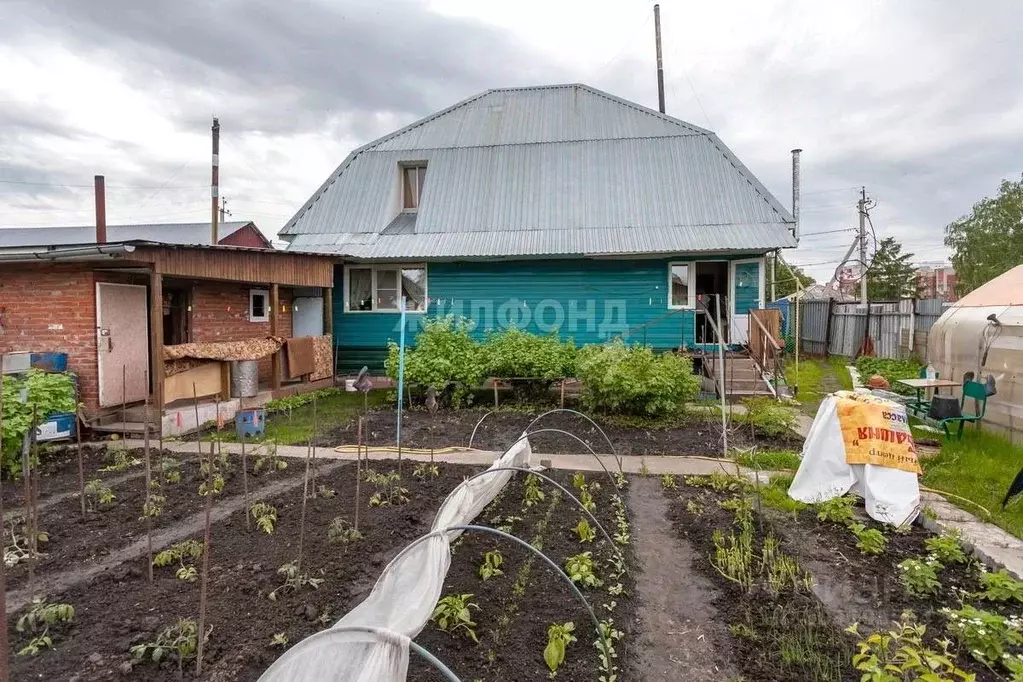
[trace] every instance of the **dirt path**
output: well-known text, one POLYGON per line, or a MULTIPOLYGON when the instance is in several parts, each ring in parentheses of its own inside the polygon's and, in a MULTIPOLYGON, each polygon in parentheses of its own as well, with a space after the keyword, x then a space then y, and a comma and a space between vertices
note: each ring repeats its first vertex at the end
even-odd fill
MULTIPOLYGON (((38 579, 31 585, 8 593, 6 599, 6 610, 8 615, 15 612, 29 602, 35 595, 59 593, 77 584, 86 582, 103 572, 114 569, 123 563, 145 556, 147 549, 146 537, 107 555, 100 561, 90 564, 78 564, 71 570, 46 575, 38 579)), ((203 531, 205 523, 205 511, 199 511, 175 525, 153 532, 153 552, 203 531)), ((304 476, 293 476, 257 489, 250 494, 250 501, 256 501, 284 493, 303 484, 304 476)), ((245 507, 245 496, 236 496, 227 502, 214 505, 211 515, 211 524, 224 519, 245 507)), ((347 464, 346 461, 330 464, 321 464, 318 473, 325 475, 347 464)))
POLYGON ((689 682, 724 682, 738 678, 732 665, 730 636, 712 604, 718 593, 712 584, 692 566, 690 545, 684 540, 673 535, 667 514, 668 506, 658 479, 642 477, 630 481, 629 506, 633 514, 633 542, 639 567, 636 588, 640 604, 637 612, 638 636, 630 678, 645 682, 666 682, 685 679, 689 682))

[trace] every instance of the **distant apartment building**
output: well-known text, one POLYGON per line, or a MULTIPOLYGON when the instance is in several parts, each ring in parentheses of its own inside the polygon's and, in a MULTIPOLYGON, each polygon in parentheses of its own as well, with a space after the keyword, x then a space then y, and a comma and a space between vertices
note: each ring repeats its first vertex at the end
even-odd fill
POLYGON ((956 275, 952 266, 946 263, 924 263, 919 266, 916 273, 918 298, 936 298, 948 302, 956 301, 957 297, 955 291, 956 275))

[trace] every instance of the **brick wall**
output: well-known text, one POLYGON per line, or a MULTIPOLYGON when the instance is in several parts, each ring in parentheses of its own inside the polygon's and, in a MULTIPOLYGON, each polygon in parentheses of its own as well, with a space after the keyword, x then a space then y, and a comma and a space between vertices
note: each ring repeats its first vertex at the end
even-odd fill
MULTIPOLYGON (((269 322, 249 322, 249 289, 263 289, 269 292, 269 287, 250 286, 231 283, 207 282, 197 282, 192 289, 192 341, 201 343, 212 342, 235 341, 268 336, 270 332, 269 322)), ((278 310, 278 335, 289 338, 292 333, 292 290, 280 288, 280 301, 284 311, 278 310)), ((260 361, 260 380, 269 382, 271 365, 270 358, 260 361)))
POLYGON ((79 376, 80 400, 91 408, 98 404, 98 375, 96 353, 96 321, 95 278, 93 272, 82 267, 58 265, 23 267, 6 265, 0 281, 0 351, 67 352, 70 370, 79 376))

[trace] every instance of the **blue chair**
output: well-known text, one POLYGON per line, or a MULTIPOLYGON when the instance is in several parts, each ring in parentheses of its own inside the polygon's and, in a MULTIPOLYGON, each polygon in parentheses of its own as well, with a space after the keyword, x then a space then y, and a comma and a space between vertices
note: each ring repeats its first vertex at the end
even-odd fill
POLYGON ((951 438, 949 424, 958 422, 957 439, 961 441, 965 423, 979 423, 984 417, 988 395, 985 385, 975 381, 966 381, 963 385, 963 389, 960 407, 961 415, 940 420, 939 424, 947 437, 951 438), (965 410, 966 401, 971 398, 976 400, 978 408, 973 414, 967 414, 965 410))

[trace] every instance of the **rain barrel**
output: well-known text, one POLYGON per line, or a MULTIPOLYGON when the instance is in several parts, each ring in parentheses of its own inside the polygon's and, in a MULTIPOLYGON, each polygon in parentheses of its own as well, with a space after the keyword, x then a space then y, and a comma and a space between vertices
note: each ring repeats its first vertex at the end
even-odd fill
POLYGON ((236 398, 256 397, 258 391, 258 370, 259 364, 257 360, 242 360, 231 362, 231 397, 236 398))

